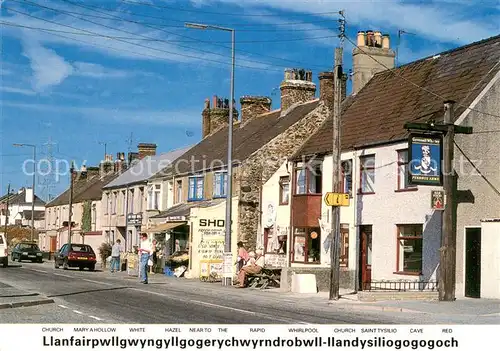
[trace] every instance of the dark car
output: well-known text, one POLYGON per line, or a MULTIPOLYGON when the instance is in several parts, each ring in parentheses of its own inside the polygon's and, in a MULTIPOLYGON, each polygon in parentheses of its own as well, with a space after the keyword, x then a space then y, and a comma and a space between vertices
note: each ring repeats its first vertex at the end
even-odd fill
POLYGON ((21 242, 16 245, 11 252, 11 257, 12 261, 18 260, 20 262, 24 260, 28 260, 33 262, 37 262, 41 263, 43 259, 43 255, 41 251, 36 243, 25 242, 21 242))
POLYGON ((61 265, 64 269, 68 269, 70 267, 77 267, 81 270, 87 268, 91 271, 95 271, 96 260, 96 256, 91 246, 84 244, 64 244, 61 248, 55 255, 54 266, 57 270, 61 265))

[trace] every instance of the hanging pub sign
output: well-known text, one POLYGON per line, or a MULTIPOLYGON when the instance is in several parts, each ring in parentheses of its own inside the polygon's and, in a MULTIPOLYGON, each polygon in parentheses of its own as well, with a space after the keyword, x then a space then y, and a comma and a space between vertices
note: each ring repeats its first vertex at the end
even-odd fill
POLYGON ((408 161, 409 183, 413 185, 442 186, 442 136, 434 134, 410 134, 408 151, 408 161))
POLYGON ((432 191, 431 192, 431 209, 434 210, 444 210, 444 191, 440 190, 434 190, 432 191))

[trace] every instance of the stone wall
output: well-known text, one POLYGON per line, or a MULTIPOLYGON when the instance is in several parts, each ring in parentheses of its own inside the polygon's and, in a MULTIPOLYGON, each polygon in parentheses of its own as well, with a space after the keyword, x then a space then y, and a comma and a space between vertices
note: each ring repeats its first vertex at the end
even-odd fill
MULTIPOLYGON (((316 276, 316 280, 318 291, 329 291, 330 285, 330 276, 331 272, 329 267, 317 267, 311 266, 309 267, 286 267, 282 268, 281 277, 281 284, 280 288, 286 291, 291 291, 292 274, 313 274, 316 276)), ((346 289, 355 290, 355 278, 356 272, 353 270, 341 269, 340 274, 340 288, 346 289)))
POLYGON ((262 186, 279 168, 285 159, 295 153, 302 145, 308 137, 316 132, 331 111, 321 102, 316 109, 311 112, 281 134, 262 147, 241 164, 241 171, 239 193, 240 200, 239 205, 239 227, 238 240, 244 241, 249 249, 254 249, 256 245, 261 211, 261 190, 262 186))
POLYGON ((314 83, 306 81, 283 81, 280 87, 281 93, 281 109, 282 113, 288 110, 293 104, 305 102, 315 99, 316 86, 314 83))
POLYGON ((245 123, 250 120, 260 115, 270 111, 272 102, 270 98, 266 97, 248 96, 244 96, 240 99, 241 109, 241 123, 245 123))

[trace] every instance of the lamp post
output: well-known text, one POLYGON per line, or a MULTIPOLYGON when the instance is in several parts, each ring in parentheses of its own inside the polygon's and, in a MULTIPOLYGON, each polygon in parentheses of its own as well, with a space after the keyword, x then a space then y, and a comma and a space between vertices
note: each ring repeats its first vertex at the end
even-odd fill
POLYGON ((34 233, 35 229, 34 220, 35 196, 35 191, 36 169, 36 145, 30 144, 19 144, 17 143, 12 145, 19 147, 29 147, 33 148, 33 165, 32 186, 32 190, 33 194, 32 199, 31 220, 31 240, 33 243, 34 239, 34 233))
POLYGON ((227 180, 226 203, 226 217, 225 222, 226 230, 225 235, 224 258, 224 276, 222 282, 224 286, 232 286, 232 261, 231 238, 232 210, 232 180, 233 166, 232 162, 233 132, 234 87, 235 55, 235 31, 234 29, 211 25, 192 23, 185 23, 186 28, 205 30, 209 29, 225 31, 231 33, 232 50, 231 55, 231 69, 230 92, 230 98, 229 107, 230 111, 229 116, 228 139, 227 154, 227 180))

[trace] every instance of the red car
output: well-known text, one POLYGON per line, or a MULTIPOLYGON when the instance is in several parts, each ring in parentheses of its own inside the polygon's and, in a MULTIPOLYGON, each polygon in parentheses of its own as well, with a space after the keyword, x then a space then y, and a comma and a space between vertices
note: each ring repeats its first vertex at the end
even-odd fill
POLYGON ((68 269, 70 267, 77 267, 81 270, 87 268, 91 271, 95 271, 96 260, 96 256, 91 246, 83 244, 64 244, 61 248, 55 255, 54 266, 57 270, 61 265, 64 269, 68 269))

